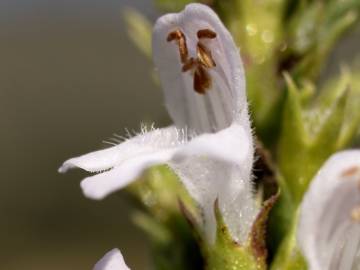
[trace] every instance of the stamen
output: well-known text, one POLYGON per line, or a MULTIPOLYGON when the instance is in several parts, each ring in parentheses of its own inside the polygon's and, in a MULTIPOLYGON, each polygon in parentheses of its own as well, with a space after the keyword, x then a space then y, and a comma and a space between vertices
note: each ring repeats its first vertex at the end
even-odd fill
POLYGON ((195 68, 196 64, 196 60, 195 59, 191 57, 186 63, 185 62, 182 68, 182 72, 185 72, 190 70, 194 68, 195 68))
POLYGON ((344 177, 349 177, 355 175, 359 170, 360 172, 360 168, 356 166, 353 166, 342 172, 341 176, 344 177))
POLYGON ((360 206, 355 207, 357 208, 352 209, 351 214, 350 212, 351 218, 354 222, 360 222, 360 206))
POLYGON ((197 47, 197 56, 199 60, 199 61, 204 67, 209 68, 215 67, 216 65, 215 61, 213 60, 211 52, 200 42, 198 42, 197 47))
POLYGON ((206 70, 200 65, 199 65, 195 71, 194 76, 193 86, 195 91, 200 94, 205 94, 207 90, 211 87, 211 78, 206 70))
POLYGON ((204 38, 212 39, 216 38, 217 34, 213 31, 209 29, 202 29, 197 32, 197 36, 199 39, 204 38))
MULTIPOLYGON (((211 87, 211 77, 206 69, 216 67, 216 64, 212 56, 211 52, 204 44, 199 41, 197 44, 197 53, 196 58, 189 58, 189 54, 186 41, 186 36, 180 29, 176 29, 176 30, 169 33, 167 37, 167 42, 176 41, 179 48, 179 52, 181 60, 182 65, 182 72, 193 71, 193 86, 195 91, 200 94, 205 94, 207 90, 211 87)), ((217 34, 213 31, 209 29, 202 29, 197 32, 198 39, 204 39, 202 38, 212 39, 216 38, 217 34)))
POLYGON ((181 30, 178 29, 174 31, 169 33, 167 37, 167 41, 170 42, 174 40, 176 40, 177 44, 178 44, 180 57, 183 64, 187 62, 188 58, 188 50, 186 42, 186 38, 184 34, 181 30))

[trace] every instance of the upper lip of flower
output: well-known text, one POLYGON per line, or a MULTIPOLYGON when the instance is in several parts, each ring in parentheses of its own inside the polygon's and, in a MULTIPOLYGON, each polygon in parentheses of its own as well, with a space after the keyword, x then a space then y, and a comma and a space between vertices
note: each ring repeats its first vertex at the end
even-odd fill
POLYGON ((63 172, 73 167, 79 167, 88 171, 106 171, 83 180, 81 186, 86 196, 95 199, 100 199, 132 182, 146 169, 154 165, 167 163, 175 170, 190 193, 197 201, 205 214, 204 222, 205 230, 211 242, 214 237, 214 227, 213 204, 218 197, 221 211, 226 212, 225 219, 234 239, 244 241, 247 237, 257 211, 251 192, 251 172, 253 160, 253 144, 246 98, 244 76, 240 56, 230 34, 213 11, 202 4, 190 4, 182 13, 166 15, 159 19, 154 27, 153 44, 154 63, 158 69, 165 96, 166 105, 175 125, 167 128, 151 130, 140 134, 116 146, 67 160, 58 171, 63 172), (198 62, 194 72, 207 72, 201 75, 193 75, 188 72, 182 72, 183 65, 189 60, 191 56, 198 62), (200 76, 200 86, 205 88, 194 89, 195 76, 200 76), (207 75, 211 80, 211 85, 206 85, 207 75), (201 94, 197 93, 199 89, 205 91, 201 94), (169 41, 176 39, 178 44, 169 41), (199 46, 199 35, 202 42, 199 46), (182 32, 176 32, 178 28, 182 32))
POLYGON ((159 18, 154 27, 153 40, 153 60, 159 72, 160 79, 164 92, 166 107, 176 126, 180 128, 187 128, 199 134, 206 132, 215 132, 229 126, 239 117, 242 121, 241 125, 250 126, 248 122, 244 72, 238 50, 230 34, 223 25, 215 13, 208 7, 198 4, 191 4, 186 7, 184 11, 178 14, 169 14, 159 18), (194 85, 196 77, 200 78, 200 87, 206 84, 207 80, 211 80, 210 86, 204 90, 205 95, 199 95, 194 85), (181 71, 192 60, 193 73, 181 71), (168 42, 169 38, 175 32, 175 39, 168 42), (238 116, 247 115, 244 117, 238 116))
POLYGON ((360 205, 360 150, 349 150, 334 154, 323 166, 311 183, 309 189, 305 195, 301 205, 297 236, 299 244, 311 270, 349 269, 353 269, 352 266, 355 262, 360 242, 360 229, 359 220, 356 212, 360 205))
POLYGON ((94 270, 130 270, 125 263, 124 259, 119 249, 112 249, 112 250, 106 253, 95 265, 93 269, 94 270))

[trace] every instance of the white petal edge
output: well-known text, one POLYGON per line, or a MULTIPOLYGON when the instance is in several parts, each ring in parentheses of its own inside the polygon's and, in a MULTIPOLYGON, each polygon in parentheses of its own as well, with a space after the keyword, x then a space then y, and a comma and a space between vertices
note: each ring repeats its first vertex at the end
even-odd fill
POLYGON ((99 260, 95 265, 93 269, 94 270, 131 270, 127 266, 121 253, 120 250, 115 248, 104 255, 104 257, 99 260))
POLYGON ((81 183, 81 187, 86 197, 98 200, 102 199, 109 194, 122 188, 134 181, 147 169, 153 166, 163 164, 175 164, 189 157, 201 157, 233 164, 239 166, 250 179, 250 174, 253 158, 253 150, 252 141, 241 126, 235 124, 217 133, 209 134, 204 134, 195 138, 186 144, 180 143, 175 147, 163 148, 165 147, 158 148, 152 147, 153 151, 139 154, 129 159, 125 160, 110 170, 96 175, 85 178, 81 183))
POLYGON ((115 146, 105 149, 96 151, 77 157, 66 160, 58 170, 60 173, 64 173, 73 168, 77 167, 90 172, 97 172, 107 170, 112 168, 131 158, 142 154, 151 153, 155 150, 161 148, 169 148, 174 146, 178 143, 183 143, 185 134, 180 133, 173 125, 162 129, 152 129, 146 132, 146 128, 142 127, 142 133, 115 146))
POLYGON ((130 159, 125 161, 120 165, 116 167, 109 171, 85 178, 80 184, 82 189, 85 196, 92 199, 100 200, 112 193, 126 186, 137 179, 146 169, 156 165, 164 164, 172 158, 175 149, 169 149, 167 150, 160 150, 156 152, 148 154, 143 154, 130 159))
POLYGON ((355 260, 353 256, 349 262, 348 255, 360 252, 360 224, 355 222, 351 218, 351 211, 360 205, 360 150, 350 150, 333 154, 322 167, 311 183, 309 188, 303 199, 300 210, 298 229, 297 236, 300 247, 308 263, 310 270, 332 270, 334 269, 351 270, 355 268, 348 268, 355 260), (352 168, 355 170, 353 175, 347 175, 346 172, 351 172, 352 168), (340 246, 344 246, 341 251, 340 246), (343 258, 347 258, 346 262, 343 258))

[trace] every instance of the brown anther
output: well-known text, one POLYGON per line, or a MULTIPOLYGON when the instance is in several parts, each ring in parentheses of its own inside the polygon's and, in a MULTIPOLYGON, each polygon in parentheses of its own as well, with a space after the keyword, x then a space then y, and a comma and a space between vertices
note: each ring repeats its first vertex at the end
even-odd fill
POLYGON ((351 167, 342 172, 341 176, 344 177, 349 177, 354 175, 358 172, 360 172, 360 168, 358 166, 354 166, 352 167, 351 167))
POLYGON ((184 34, 181 30, 178 29, 174 31, 169 33, 167 37, 167 41, 170 42, 175 40, 177 43, 178 44, 180 57, 183 64, 187 62, 188 58, 188 50, 186 42, 186 38, 184 34))
POLYGON ((352 209, 350 214, 351 218, 354 222, 360 222, 360 206, 358 206, 352 209))
POLYGON ((206 72, 205 68, 200 65, 199 64, 194 73, 194 77, 193 86, 195 91, 200 94, 205 94, 207 90, 211 87, 211 78, 207 71, 206 72))
POLYGON ((182 67, 182 72, 185 72, 190 70, 194 68, 195 68, 197 63, 195 59, 191 57, 188 61, 187 59, 187 62, 184 63, 182 67))
POLYGON ((216 38, 217 34, 213 31, 209 29, 202 29, 197 32, 197 37, 200 39, 205 38, 212 39, 216 38))
MULTIPOLYGON (((197 54, 196 58, 190 57, 189 59, 189 55, 186 41, 186 37, 184 33, 179 29, 177 29, 169 33, 167 37, 167 42, 177 41, 176 42, 179 48, 179 52, 182 65, 182 72, 186 72, 192 70, 194 78, 193 79, 193 86, 195 91, 200 94, 205 94, 207 90, 211 88, 211 77, 206 69, 215 67, 216 64, 212 56, 211 52, 205 45, 198 41, 197 48, 197 54)), ((216 38, 217 34, 213 31, 209 29, 202 29, 197 32, 197 37, 200 39, 206 38, 208 39, 212 39, 216 38)))
POLYGON ((200 63, 201 64, 205 67, 207 68, 211 68, 216 66, 216 64, 214 60, 210 51, 200 42, 198 42, 197 47, 197 56, 200 63))

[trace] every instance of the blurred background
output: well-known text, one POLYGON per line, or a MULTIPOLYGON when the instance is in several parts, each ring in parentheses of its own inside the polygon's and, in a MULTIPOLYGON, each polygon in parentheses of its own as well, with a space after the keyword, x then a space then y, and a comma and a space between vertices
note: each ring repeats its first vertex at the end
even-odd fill
MULTIPOLYGON (((167 125, 169 120, 163 105, 161 92, 151 79, 152 64, 132 44, 127 36, 122 14, 123 8, 129 6, 137 8, 153 21, 159 14, 150 0, 0 0, 0 161, 1 167, 0 210, 0 269, 8 270, 77 269, 91 269, 94 263, 107 251, 118 246, 123 252, 129 265, 134 269, 147 269, 149 260, 145 235, 131 224, 129 216, 130 205, 121 193, 113 195, 103 201, 90 201, 82 196, 78 183, 86 174, 80 171, 75 171, 59 176, 57 169, 65 159, 104 147, 102 142, 114 134, 125 134, 124 127, 137 130, 141 121, 156 122, 157 126, 167 125)), ((360 29, 358 26, 353 33, 347 35, 334 52, 323 76, 330 76, 339 70, 339 64, 351 60, 360 45, 360 29)))
POLYGON ((114 247, 120 247, 133 269, 145 269, 147 258, 145 236, 130 223, 128 212, 129 204, 118 193, 99 203, 82 197, 79 182, 86 174, 76 170, 64 175, 57 174, 57 169, 65 159, 104 147, 102 140, 109 138, 113 133, 124 134, 124 127, 138 130, 141 121, 154 121, 160 125, 166 124, 167 116, 161 100, 161 93, 150 79, 151 63, 138 52, 128 39, 122 17, 122 9, 128 5, 139 9, 151 18, 156 18, 156 13, 151 1, 121 0, 0 0, 0 138, 1 150, 0 227, 0 269, 8 270, 33 269, 39 270, 46 269, 92 269, 93 264, 107 251, 114 247))

